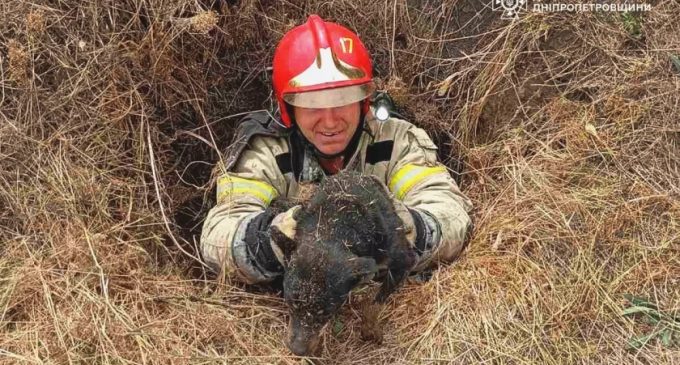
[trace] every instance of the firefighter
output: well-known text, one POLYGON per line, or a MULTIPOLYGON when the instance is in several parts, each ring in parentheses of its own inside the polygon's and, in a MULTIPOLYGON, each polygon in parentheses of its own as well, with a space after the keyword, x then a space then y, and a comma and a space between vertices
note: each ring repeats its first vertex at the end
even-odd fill
POLYGON ((272 223, 292 237, 295 231, 294 208, 280 213, 269 204, 277 197, 298 198, 303 184, 317 182, 342 170, 351 170, 378 177, 388 188, 410 243, 415 247, 419 259, 414 271, 425 269, 435 262, 450 261, 460 253, 471 224, 470 218, 471 202, 461 191, 445 167, 437 159, 437 148, 424 130, 398 118, 377 119, 369 101, 375 89, 370 57, 363 43, 355 33, 342 26, 311 15, 307 21, 286 33, 275 50, 273 61, 273 88, 279 108, 280 118, 273 118, 267 113, 252 113, 241 122, 224 161, 218 165, 217 204, 210 211, 204 223, 201 239, 201 250, 205 262, 216 271, 248 284, 271 282, 283 273, 281 249, 269 238, 268 230, 272 223))

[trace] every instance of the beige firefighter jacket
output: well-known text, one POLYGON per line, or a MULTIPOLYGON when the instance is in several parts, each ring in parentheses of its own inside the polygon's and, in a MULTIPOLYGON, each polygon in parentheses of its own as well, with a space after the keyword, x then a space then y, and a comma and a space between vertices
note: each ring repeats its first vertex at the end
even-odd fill
MULTIPOLYGON (((259 133, 252 136, 240 136, 225 164, 218 165, 217 204, 209 212, 204 224, 201 239, 201 249, 204 260, 209 266, 233 279, 251 284, 273 280, 274 275, 257 269, 250 264, 243 239, 247 222, 265 209, 275 197, 297 198, 300 191, 300 182, 318 180, 324 173, 314 158, 306 154, 302 164, 304 168, 296 176, 290 165, 290 143, 284 132, 278 135, 269 128, 267 133, 259 133)), ((432 262, 450 261, 460 253, 471 222, 468 214, 472 207, 471 201, 463 194, 445 167, 437 161, 436 147, 425 131, 403 120, 394 118, 381 122, 369 117, 354 154, 344 168, 375 176, 382 180, 393 194, 407 206, 425 214, 430 225, 436 225, 440 233, 439 241, 432 251, 423 253, 415 270, 422 270, 432 262)))

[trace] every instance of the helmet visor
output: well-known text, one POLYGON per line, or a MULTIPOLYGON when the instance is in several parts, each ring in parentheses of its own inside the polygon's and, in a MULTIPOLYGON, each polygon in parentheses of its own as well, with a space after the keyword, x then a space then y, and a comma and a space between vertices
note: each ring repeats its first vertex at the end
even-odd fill
POLYGON ((308 108, 329 108, 342 106, 354 103, 362 100, 372 95, 375 90, 375 86, 373 82, 360 85, 354 85, 342 87, 327 89, 293 93, 287 93, 283 95, 284 101, 294 106, 308 108))

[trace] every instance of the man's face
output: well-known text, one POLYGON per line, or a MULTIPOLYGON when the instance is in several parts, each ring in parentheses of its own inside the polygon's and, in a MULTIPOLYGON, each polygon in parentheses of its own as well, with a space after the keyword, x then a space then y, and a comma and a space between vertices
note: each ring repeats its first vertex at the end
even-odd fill
POLYGON ((331 155, 342 152, 348 145, 358 126, 360 121, 360 102, 332 108, 312 108, 294 107, 295 120, 303 135, 322 153, 331 155))

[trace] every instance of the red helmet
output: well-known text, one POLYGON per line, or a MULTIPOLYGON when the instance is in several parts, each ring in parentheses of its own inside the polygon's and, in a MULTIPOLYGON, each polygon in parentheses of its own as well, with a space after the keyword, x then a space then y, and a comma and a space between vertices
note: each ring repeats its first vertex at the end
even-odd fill
POLYGON ((375 88, 372 79, 372 69, 370 57, 363 43, 355 33, 344 27, 334 23, 326 22, 317 15, 310 15, 307 22, 288 31, 280 41, 275 51, 273 61, 273 86, 279 107, 283 124, 288 128, 293 124, 286 105, 311 108, 326 108, 340 106, 364 100, 362 107, 364 114, 368 112, 369 104, 366 98, 372 94, 375 88))

